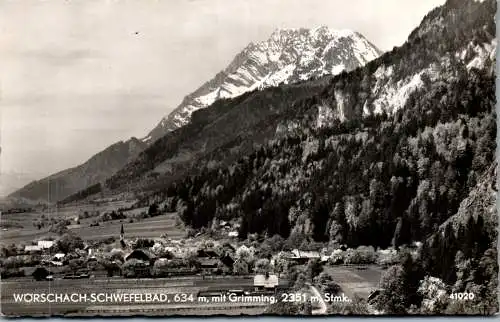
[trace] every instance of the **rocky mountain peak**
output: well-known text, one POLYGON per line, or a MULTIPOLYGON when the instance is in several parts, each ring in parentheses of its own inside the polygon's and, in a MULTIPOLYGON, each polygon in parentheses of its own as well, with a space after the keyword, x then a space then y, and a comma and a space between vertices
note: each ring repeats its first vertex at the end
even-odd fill
POLYGON ((143 140, 147 143, 151 143, 168 132, 176 129, 188 123, 194 111, 207 107, 217 100, 224 98, 232 98, 251 91, 279 85, 283 83, 292 83, 326 75, 335 75, 345 70, 349 71, 361 66, 378 57, 382 52, 378 49, 359 33, 349 30, 333 30, 326 26, 320 26, 314 29, 298 28, 282 28, 274 30, 268 39, 255 43, 251 43, 236 56, 226 69, 222 71, 195 91, 184 98, 183 102, 157 125, 143 140))

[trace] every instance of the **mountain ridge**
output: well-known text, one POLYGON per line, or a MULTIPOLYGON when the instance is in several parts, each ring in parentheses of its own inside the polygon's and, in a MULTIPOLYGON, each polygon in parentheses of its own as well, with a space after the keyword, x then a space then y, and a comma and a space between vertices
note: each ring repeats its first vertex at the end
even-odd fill
POLYGON ((22 188, 8 195, 9 198, 18 199, 26 199, 34 201, 43 201, 54 202, 62 199, 86 187, 105 180, 117 171, 141 152, 147 146, 142 142, 133 136, 131 139, 115 143, 91 157, 83 163, 79 165, 60 171, 42 179, 33 181, 22 188))

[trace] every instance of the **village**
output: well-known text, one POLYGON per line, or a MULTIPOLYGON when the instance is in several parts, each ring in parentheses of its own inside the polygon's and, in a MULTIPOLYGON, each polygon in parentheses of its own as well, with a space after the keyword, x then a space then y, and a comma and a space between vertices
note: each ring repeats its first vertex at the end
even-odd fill
MULTIPOLYGON (((198 231, 177 227, 185 232, 183 236, 172 230, 157 237, 140 237, 132 231, 141 221, 136 219, 134 223, 118 218, 96 227, 90 217, 86 223, 92 230, 107 227, 105 239, 81 238, 78 234, 80 226, 71 225, 58 236, 51 236, 23 243, 4 245, 1 249, 2 270, 1 275, 3 281, 2 296, 3 310, 14 313, 23 311, 19 303, 12 303, 12 294, 23 290, 38 289, 78 289, 85 293, 105 288, 111 292, 136 289, 141 292, 147 290, 189 294, 197 298, 225 297, 230 294, 250 298, 258 296, 275 296, 282 302, 287 300, 288 294, 303 294, 288 301, 304 310, 304 302, 312 302, 309 314, 325 314, 334 307, 325 300, 325 294, 341 299, 341 294, 346 298, 360 297, 366 300, 375 291, 383 269, 397 256, 394 250, 375 250, 365 246, 355 250, 339 247, 307 247, 290 249, 283 238, 251 235, 245 240, 238 239, 238 223, 219 220, 209 228, 198 231), (115 230, 114 236, 109 236, 111 227, 115 230)), ((53 305, 50 310, 60 310, 60 314, 83 314, 97 311, 104 314, 118 310, 132 310, 130 306, 116 304, 118 308, 109 305, 96 307, 87 305, 53 305)), ((224 303, 185 303, 183 308, 153 304, 153 311, 190 314, 199 309, 212 311, 224 303)), ((230 305, 233 313, 262 314, 277 305, 268 301, 251 303, 234 301, 230 305)), ((163 214, 151 219, 166 218, 174 223, 176 214, 163 214)), ((44 308, 41 304, 33 314, 45 314, 44 308)), ((141 313, 145 306, 138 306, 131 313, 141 313)))

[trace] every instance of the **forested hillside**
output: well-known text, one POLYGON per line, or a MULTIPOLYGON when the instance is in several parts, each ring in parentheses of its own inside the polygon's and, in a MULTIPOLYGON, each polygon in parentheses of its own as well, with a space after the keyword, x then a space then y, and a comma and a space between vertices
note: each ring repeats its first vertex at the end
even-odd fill
POLYGON ((496 126, 492 46, 495 32, 493 19, 496 6, 494 1, 479 3, 468 1, 458 9, 451 0, 446 5, 431 12, 403 46, 360 69, 333 78, 320 94, 295 102, 293 110, 281 119, 274 138, 229 166, 208 167, 212 158, 201 159, 196 166, 198 173, 174 184, 165 191, 166 196, 175 196, 186 203, 185 220, 196 227, 206 225, 214 217, 229 218, 242 217, 242 232, 292 233, 309 235, 318 240, 336 239, 352 245, 369 244, 384 246, 391 244, 393 237, 396 244, 422 239, 457 211, 460 203, 477 183, 477 179, 494 161, 496 126), (402 79, 415 78, 418 74, 419 84, 402 99, 389 99, 387 92, 393 90, 400 96, 402 79), (472 64, 481 54, 477 48, 488 52, 479 66, 472 64), (443 33, 435 33, 435 24, 443 25, 443 33), (408 233, 403 234, 398 231, 407 227, 408 233))
POLYGON ((438 278, 457 291, 477 287, 483 303, 488 299, 487 306, 454 309, 466 313, 496 312, 497 305, 494 298, 498 268, 496 264, 496 229, 490 228, 496 221, 489 219, 494 198, 482 198, 487 204, 478 208, 479 215, 464 218, 464 202, 481 193, 481 185, 495 186, 493 171, 496 145, 495 82, 495 60, 496 46, 494 17, 496 10, 496 1, 450 1, 429 13, 404 45, 361 68, 335 77, 316 95, 294 101, 293 108, 281 115, 273 138, 234 162, 212 163, 224 154, 224 150, 198 160, 190 175, 168 186, 149 200, 167 200, 167 207, 179 211, 184 221, 195 228, 209 225, 214 218, 241 221, 240 237, 245 238, 248 233, 279 234, 298 247, 305 241, 333 242, 350 246, 369 245, 384 248, 391 246, 397 247, 417 241, 424 242, 419 258, 409 258, 400 268, 404 296, 398 299, 387 295, 384 309, 393 313, 403 313, 413 304, 420 305, 425 298, 418 290, 419 283, 427 274, 438 278))

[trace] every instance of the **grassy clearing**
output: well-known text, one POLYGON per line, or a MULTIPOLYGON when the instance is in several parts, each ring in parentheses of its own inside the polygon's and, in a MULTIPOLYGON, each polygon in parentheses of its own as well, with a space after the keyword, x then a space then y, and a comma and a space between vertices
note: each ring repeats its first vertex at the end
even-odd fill
POLYGON ((141 237, 144 238, 152 238, 159 237, 165 233, 171 238, 181 238, 185 236, 185 232, 182 226, 175 226, 177 214, 173 213, 169 214, 145 219, 137 222, 129 223, 127 219, 121 220, 110 221, 103 223, 99 226, 92 227, 81 225, 81 227, 73 230, 76 234, 85 240, 96 240, 111 237, 119 237, 121 226, 123 223, 125 234, 125 238, 141 237))
POLYGON ((332 276, 334 281, 340 285, 347 296, 353 298, 355 294, 366 299, 372 291, 378 288, 379 281, 383 272, 383 269, 374 266, 370 266, 364 269, 359 269, 355 267, 335 266, 325 266, 323 270, 332 276))

